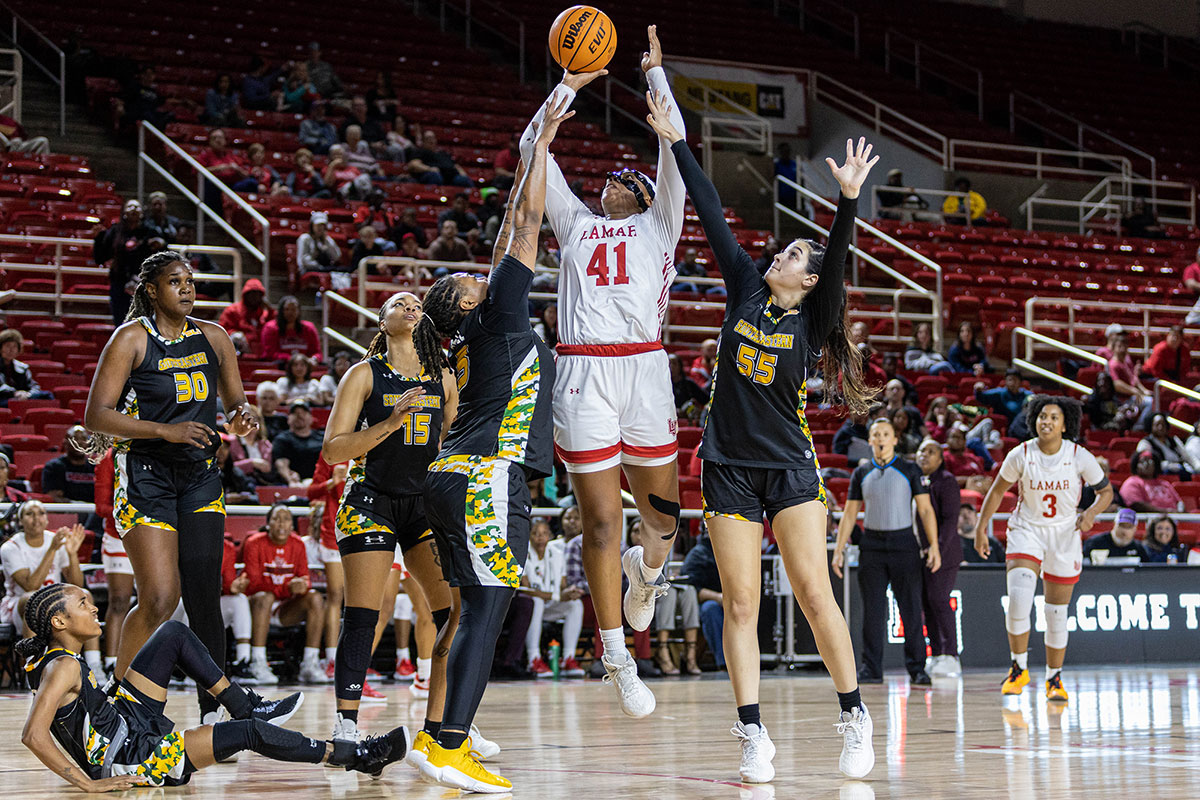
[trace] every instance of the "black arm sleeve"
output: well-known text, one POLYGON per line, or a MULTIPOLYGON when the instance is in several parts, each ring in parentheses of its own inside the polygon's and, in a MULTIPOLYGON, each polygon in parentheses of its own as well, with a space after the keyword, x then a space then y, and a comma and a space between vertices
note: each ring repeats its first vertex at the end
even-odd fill
POLYGON ((818 282, 805 299, 805 306, 809 321, 811 346, 816 350, 820 349, 837 322, 841 309, 842 295, 844 287, 845 264, 853 230, 857 207, 857 199, 851 199, 841 195, 839 199, 837 210, 831 229, 822 263, 818 282))
POLYGON ((489 330, 500 332, 519 332, 530 328, 528 298, 534 272, 517 259, 505 254, 489 276, 487 297, 481 313, 481 323, 489 330))
POLYGON ((680 140, 671 146, 686 187, 696 209, 710 247, 713 251, 726 286, 730 306, 759 287, 762 282, 753 261, 737 241, 724 217, 723 207, 717 191, 696 160, 684 140, 680 140))

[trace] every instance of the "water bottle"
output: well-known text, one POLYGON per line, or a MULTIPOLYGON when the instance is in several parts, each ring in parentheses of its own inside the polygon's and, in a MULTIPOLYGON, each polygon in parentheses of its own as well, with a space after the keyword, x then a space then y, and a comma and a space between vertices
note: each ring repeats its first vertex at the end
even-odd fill
POLYGON ((549 651, 550 665, 553 678, 556 680, 560 678, 561 664, 561 644, 556 640, 552 640, 549 647, 549 651))

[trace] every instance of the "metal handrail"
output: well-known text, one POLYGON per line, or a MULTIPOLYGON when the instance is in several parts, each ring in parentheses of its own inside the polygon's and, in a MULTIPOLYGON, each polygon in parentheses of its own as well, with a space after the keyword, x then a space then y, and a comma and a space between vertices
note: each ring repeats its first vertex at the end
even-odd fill
POLYGON ((21 123, 23 118, 23 59, 19 50, 13 49, 0 49, 0 55, 10 55, 13 59, 13 66, 11 70, 0 70, 0 78, 12 77, 12 97, 10 101, 0 108, 0 113, 11 117, 21 123))
POLYGON ((734 100, 713 89, 701 79, 689 76, 664 63, 667 74, 683 82, 685 91, 694 98, 690 90, 691 86, 699 90, 702 107, 699 113, 701 118, 702 167, 711 178, 713 144, 749 145, 755 153, 771 154, 773 129, 771 122, 734 100), (715 135, 713 131, 713 125, 723 125, 735 129, 739 127, 755 134, 740 137, 715 135))
POLYGON ((1187 67, 1194 72, 1200 72, 1200 62, 1185 58, 1172 51, 1171 44, 1175 45, 1176 50, 1182 45, 1189 46, 1199 55, 1200 50, 1195 43, 1182 37, 1174 36, 1156 27, 1138 20, 1133 20, 1121 25, 1122 43, 1127 43, 1127 36, 1132 33, 1133 41, 1133 49, 1135 56, 1141 57, 1143 35, 1149 34, 1161 40, 1162 66, 1164 70, 1168 69, 1172 60, 1187 67))
POLYGON ((137 179, 139 200, 145 200, 145 166, 149 166, 196 206, 197 218, 197 238, 203 239, 203 221, 206 215, 261 263, 263 284, 269 285, 270 273, 270 221, 249 203, 235 192, 188 153, 150 123, 141 120, 138 125, 138 146, 137 179), (262 236, 261 247, 256 246, 226 221, 222 215, 207 206, 203 197, 205 180, 217 186, 222 194, 228 197, 260 227, 262 236), (147 132, 162 143, 167 149, 194 170, 197 176, 197 187, 194 193, 146 152, 145 137, 147 132))
POLYGON ((810 97, 835 107, 843 113, 869 125, 878 133, 885 133, 906 143, 945 165, 949 157, 949 141, 946 136, 855 89, 822 73, 810 72, 809 91, 810 97), (849 95, 867 106, 870 110, 865 112, 861 105, 850 102, 834 94, 830 89, 834 89, 839 93, 849 95), (910 130, 926 134, 926 139, 917 138, 910 130))
MULTIPOLYGON (((960 198, 962 209, 969 209, 969 193, 952 191, 921 188, 906 186, 876 185, 871 186, 871 218, 879 218, 881 211, 878 198, 879 192, 897 193, 902 191, 910 194, 960 198)), ((901 213, 907 212, 935 214, 944 220, 948 216, 960 216, 956 214, 947 214, 939 209, 910 209, 899 207, 886 207, 889 212, 895 210, 901 213)), ((969 213, 963 213, 967 227, 972 227, 972 221, 969 213)))
POLYGON ((1113 174, 1132 175, 1132 163, 1128 157, 1080 150, 1067 150, 971 140, 953 139, 949 141, 948 157, 945 166, 951 170, 967 167, 990 167, 1012 170, 1034 170, 1038 179, 1060 175, 1105 177, 1113 174), (1025 153, 1034 156, 1033 164, 1011 160, 1003 161, 994 159, 959 155, 957 151, 971 148, 1013 153, 1025 153), (1086 169, 1082 167, 1065 167, 1045 163, 1048 156, 1076 161, 1093 160, 1109 164, 1111 169, 1086 169))
POLYGON ((911 61, 906 62, 914 67, 914 81, 917 88, 921 88, 921 80, 922 70, 941 79, 947 83, 970 92, 975 92, 977 101, 977 115, 980 120, 984 120, 984 103, 983 74, 982 70, 958 58, 907 35, 894 28, 887 28, 884 37, 884 67, 887 72, 892 72, 891 63, 893 58, 901 59, 901 54, 897 51, 894 55, 892 41, 896 39, 912 43, 913 56, 911 61), (922 64, 922 51, 924 51, 944 61, 949 62, 976 76, 976 82, 973 87, 958 81, 954 75, 932 70, 922 64))
POLYGON ((1114 203, 1100 201, 1092 202, 1084 200, 1076 201, 1040 197, 1036 198, 1030 197, 1024 204, 1026 216, 1026 230, 1031 231, 1048 226, 1058 226, 1075 227, 1079 235, 1084 235, 1093 218, 1101 211, 1106 212, 1104 226, 1116 232, 1120 230, 1120 206, 1114 203), (1056 208, 1072 208, 1080 212, 1077 220, 1034 217, 1037 206, 1056 208), (1117 219, 1112 219, 1115 212, 1117 219))
MULTIPOLYGON (((811 17, 850 37, 855 58, 861 58, 861 19, 859 13, 847 8, 840 4, 810 0, 788 0, 792 5, 796 6, 798 14, 797 26, 802 30, 807 30, 806 17, 811 17), (850 21, 848 27, 823 14, 814 12, 813 6, 819 4, 828 9, 849 17, 850 21)), ((781 0, 773 0, 773 12, 777 17, 784 18, 780 10, 781 0)))
POLYGON ((21 16, 7 3, 0 2, 0 8, 4 9, 11 17, 10 40, 17 49, 22 51, 29 61, 59 88, 59 135, 66 135, 66 57, 64 51, 49 38, 21 16), (54 70, 37 59, 29 49, 21 45, 19 33, 22 28, 28 31, 57 57, 58 63, 57 75, 54 70))
MULTIPOLYGON (((1140 329, 1143 335, 1143 341, 1148 342, 1152 333, 1165 333, 1169 328, 1150 325, 1150 314, 1169 313, 1182 315, 1189 307, 1179 305, 1138 303, 1134 307, 1127 303, 1096 300, 1084 300, 1066 297, 1052 297, 1034 296, 1025 300, 1025 327, 1032 330, 1040 322, 1034 318, 1037 305, 1054 305, 1067 307, 1068 317, 1066 323, 1068 330, 1068 344, 1075 347, 1075 334, 1077 330, 1098 330, 1106 327, 1107 323, 1079 322, 1076 318, 1077 310, 1087 308, 1118 312, 1138 311, 1142 313, 1143 323, 1140 329)), ((1131 352, 1138 354, 1148 353, 1150 347, 1130 348, 1131 352)), ((1055 320, 1040 320, 1043 325, 1058 325, 1055 320)), ((1188 326, 1193 332, 1200 332, 1200 326, 1188 326)), ((1028 350, 1027 357, 1032 358, 1032 350, 1028 350)))
POLYGON ((472 46, 472 26, 478 26, 517 48, 519 65, 519 81, 523 84, 526 78, 526 29, 524 20, 503 7, 489 0, 462 0, 462 7, 457 7, 448 0, 440 0, 439 20, 440 28, 443 33, 447 31, 446 7, 448 6, 463 15, 465 45, 469 50, 472 46), (472 16, 472 4, 486 6, 496 13, 516 22, 517 26, 517 36, 516 40, 492 26, 481 23, 472 16))

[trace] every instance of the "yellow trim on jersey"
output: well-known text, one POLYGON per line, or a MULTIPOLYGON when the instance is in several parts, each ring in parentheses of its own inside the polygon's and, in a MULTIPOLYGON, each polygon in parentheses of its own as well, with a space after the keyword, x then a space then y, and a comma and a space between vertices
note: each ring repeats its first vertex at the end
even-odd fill
POLYGON ((157 528, 174 532, 177 530, 171 525, 143 514, 128 499, 129 476, 126 465, 127 453, 115 453, 114 458, 114 521, 119 532, 122 536, 138 525, 157 528))
POLYGON ((446 472, 464 475, 470 475, 478 460, 483 456, 465 455, 451 455, 442 457, 432 462, 428 468, 428 472, 446 472))
POLYGON ((376 533, 394 534, 393 531, 360 511, 345 503, 341 503, 335 519, 335 529, 339 538, 376 533))
POLYGON ((704 512, 704 519, 709 520, 715 517, 721 517, 744 522, 750 522, 752 521, 739 514, 733 513, 716 512, 705 509, 704 512))
POLYGON ((221 493, 216 499, 191 513, 218 513, 222 515, 226 514, 223 489, 221 493))

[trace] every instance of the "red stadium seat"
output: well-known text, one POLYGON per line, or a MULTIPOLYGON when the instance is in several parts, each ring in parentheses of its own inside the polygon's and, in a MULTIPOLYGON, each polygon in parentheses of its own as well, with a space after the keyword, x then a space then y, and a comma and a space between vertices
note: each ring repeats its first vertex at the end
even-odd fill
POLYGON ((50 445, 49 439, 45 435, 13 434, 0 435, 0 444, 9 445, 15 451, 44 451, 49 449, 50 445))
MULTIPOLYGON (((44 434, 46 425, 54 423, 68 425, 73 424, 79 420, 70 409, 56 408, 35 408, 29 410, 22 419, 24 423, 33 425, 39 434, 44 434)), ((50 440, 57 445, 59 440, 50 440)))

